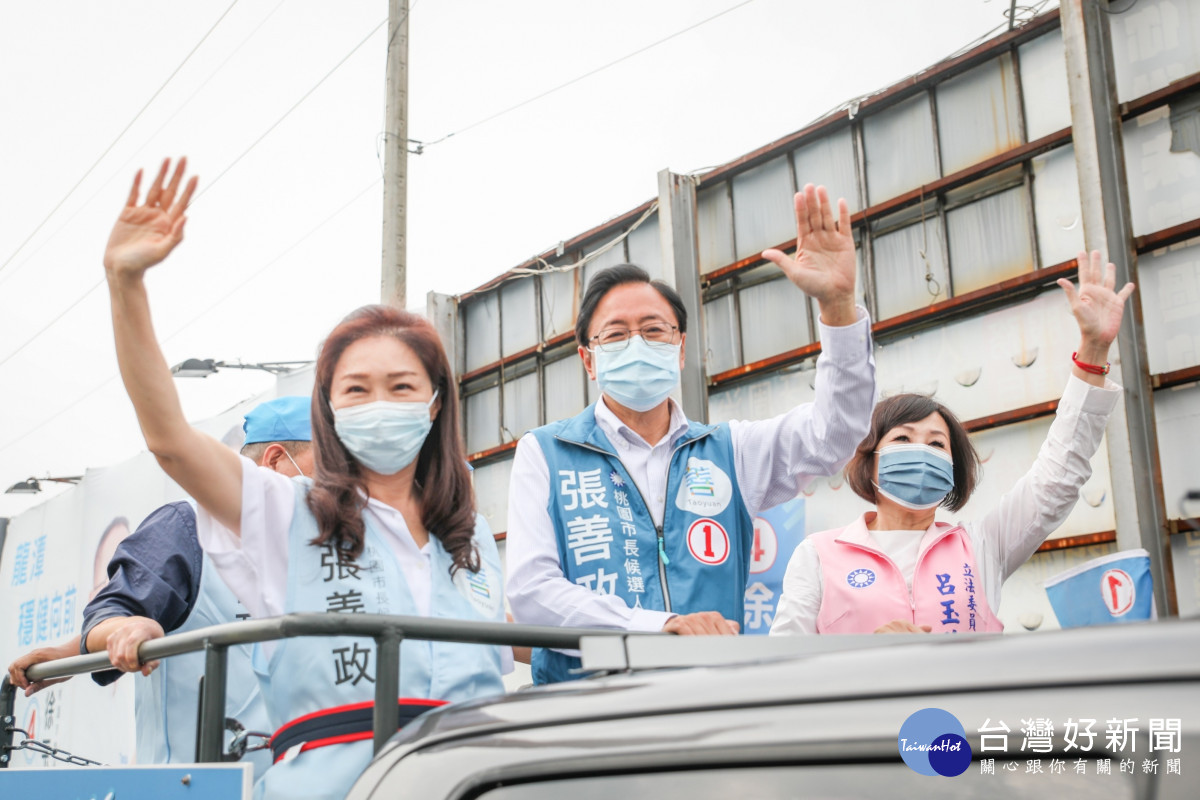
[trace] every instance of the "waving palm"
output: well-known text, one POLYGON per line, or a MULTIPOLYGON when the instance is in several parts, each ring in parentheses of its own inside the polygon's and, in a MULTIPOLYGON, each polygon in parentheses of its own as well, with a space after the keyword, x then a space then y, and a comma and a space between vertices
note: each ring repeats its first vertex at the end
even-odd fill
POLYGON ((1077 259, 1079 285, 1078 290, 1069 280, 1060 279, 1056 282, 1065 291, 1073 314, 1077 321, 1083 341, 1107 348, 1116 337, 1122 320, 1125 302, 1134 290, 1135 285, 1129 282, 1118 292, 1114 291, 1116 266, 1110 262, 1104 267, 1100 251, 1092 251, 1090 255, 1085 252, 1079 252, 1077 259))
POLYGON ((797 251, 794 259, 776 248, 763 251, 763 257, 777 265, 798 288, 821 303, 852 303, 856 274, 856 266, 848 207, 845 200, 838 200, 838 218, 835 222, 826 188, 808 185, 794 197, 797 228, 797 251))
POLYGON ((106 268, 115 275, 138 274, 160 262, 182 241, 186 217, 184 213, 197 185, 197 178, 193 176, 188 182, 181 196, 176 196, 186 168, 186 158, 181 158, 171 179, 164 189, 163 183, 170 166, 170 159, 164 160, 156 178, 147 193, 144 204, 138 206, 138 200, 142 171, 136 174, 128 199, 113 228, 105 251, 104 262, 106 268))

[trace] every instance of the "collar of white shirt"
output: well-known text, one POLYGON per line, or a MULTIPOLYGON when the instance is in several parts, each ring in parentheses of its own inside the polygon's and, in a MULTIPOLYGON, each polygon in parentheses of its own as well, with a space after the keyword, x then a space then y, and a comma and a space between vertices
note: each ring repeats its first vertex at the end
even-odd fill
POLYGON ((432 534, 424 546, 418 546, 401 512, 397 509, 377 499, 370 497, 360 487, 358 491, 361 496, 367 499, 365 512, 372 515, 381 534, 390 535, 398 543, 406 555, 411 557, 416 554, 424 555, 427 559, 432 557, 431 545, 432 534))
MULTIPOLYGON (((620 420, 601 397, 595 404, 595 419, 606 437, 617 446, 623 441, 633 446, 650 450, 662 442, 652 445, 644 440, 644 438, 620 420)), ((682 410, 673 398, 668 398, 670 413, 670 426, 668 435, 664 441, 671 446, 686 433, 689 424, 682 410)))

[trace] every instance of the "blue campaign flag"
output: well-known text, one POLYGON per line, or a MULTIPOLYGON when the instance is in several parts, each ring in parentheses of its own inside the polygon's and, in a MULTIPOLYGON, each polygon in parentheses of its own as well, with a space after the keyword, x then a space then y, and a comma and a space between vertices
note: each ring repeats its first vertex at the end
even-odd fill
POLYGON ((745 596, 745 609, 742 629, 745 634, 764 635, 769 632, 782 590, 783 579, 788 562, 795 548, 805 536, 804 497, 798 497, 761 513, 754 519, 754 539, 751 553, 750 568, 745 596))
POLYGON ((1114 553, 1082 564, 1046 581, 1045 588, 1051 604, 1062 628, 1107 624, 1120 624, 1147 620, 1155 617, 1149 555, 1143 548, 1114 553))

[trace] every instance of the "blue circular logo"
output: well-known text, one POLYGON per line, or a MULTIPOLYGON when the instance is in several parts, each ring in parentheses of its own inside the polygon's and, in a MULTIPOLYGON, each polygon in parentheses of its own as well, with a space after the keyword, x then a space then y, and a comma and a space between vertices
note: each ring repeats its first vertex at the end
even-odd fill
POLYGON ((875 583, 876 575, 871 569, 861 568, 850 572, 847 576, 847 581, 850 586, 856 588, 865 588, 875 583))
POLYGON ((971 763, 972 751, 965 737, 965 729, 956 717, 943 709, 927 708, 918 711, 908 717, 902 726, 898 738, 898 748, 903 760, 913 770, 922 775, 953 777, 964 773, 971 763))

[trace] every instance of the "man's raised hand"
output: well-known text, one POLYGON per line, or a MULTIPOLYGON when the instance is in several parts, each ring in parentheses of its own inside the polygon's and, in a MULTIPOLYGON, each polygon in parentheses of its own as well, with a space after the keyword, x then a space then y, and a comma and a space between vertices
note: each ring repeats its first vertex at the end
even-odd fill
POLYGON ((827 189, 809 184, 794 197, 797 232, 797 251, 794 259, 776 248, 763 251, 763 257, 778 266, 798 288, 818 301, 824 324, 838 326, 851 324, 857 320, 854 296, 856 265, 848 207, 845 200, 838 200, 838 219, 834 219, 827 189))

